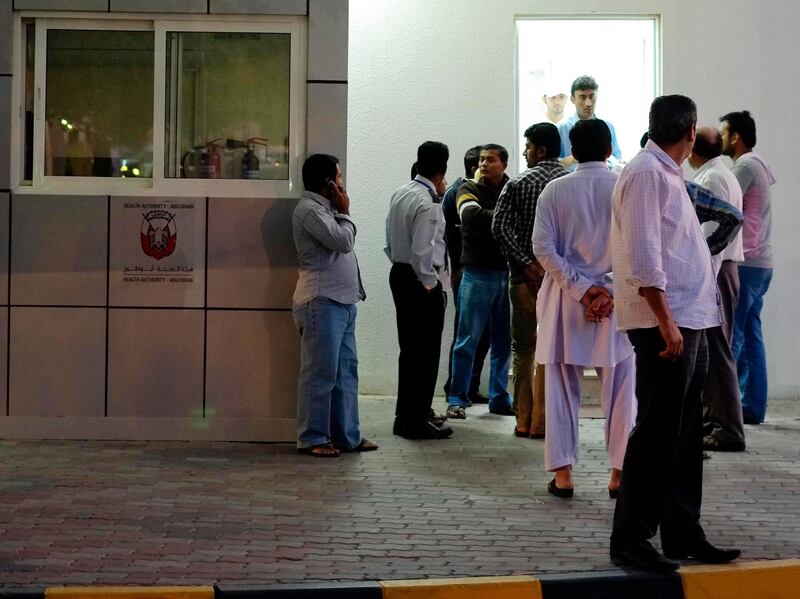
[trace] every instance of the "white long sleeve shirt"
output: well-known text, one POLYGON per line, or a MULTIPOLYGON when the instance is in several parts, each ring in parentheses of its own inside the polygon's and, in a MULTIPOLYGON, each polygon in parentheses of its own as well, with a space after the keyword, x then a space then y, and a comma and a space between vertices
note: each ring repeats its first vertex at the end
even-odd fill
POLYGON ((419 174, 415 179, 401 186, 392 196, 386 221, 386 241, 385 252, 391 262, 410 264, 420 282, 428 289, 435 287, 439 279, 439 272, 446 266, 445 225, 444 216, 440 204, 434 203, 435 187, 433 183, 419 174))
MULTIPOLYGON (((709 190, 718 197, 728 202, 739 210, 742 211, 742 190, 735 176, 724 164, 721 157, 715 157, 699 167, 693 177, 693 181, 709 190)), ((715 272, 718 274, 723 261, 728 260, 739 262, 744 262, 743 243, 743 235, 741 230, 725 249, 717 255, 712 256, 715 272)), ((713 230, 715 223, 709 222, 703 225, 704 234, 708 236, 713 230)))
POLYGON ((639 292, 641 288, 653 287, 663 290, 674 320, 679 327, 700 330, 720 325, 720 313, 717 298, 717 286, 710 253, 693 206, 685 188, 683 171, 652 139, 624 168, 614 189, 613 198, 611 240, 616 310, 619 329, 624 330, 656 327, 658 323, 652 310, 639 292))

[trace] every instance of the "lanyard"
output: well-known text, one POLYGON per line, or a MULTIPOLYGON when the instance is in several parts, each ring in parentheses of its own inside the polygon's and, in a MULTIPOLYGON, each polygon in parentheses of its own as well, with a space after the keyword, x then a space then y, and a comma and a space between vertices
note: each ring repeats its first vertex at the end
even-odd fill
POLYGON ((441 199, 436 192, 436 190, 424 182, 414 178, 414 182, 419 184, 426 188, 432 196, 434 203, 440 203, 441 199))

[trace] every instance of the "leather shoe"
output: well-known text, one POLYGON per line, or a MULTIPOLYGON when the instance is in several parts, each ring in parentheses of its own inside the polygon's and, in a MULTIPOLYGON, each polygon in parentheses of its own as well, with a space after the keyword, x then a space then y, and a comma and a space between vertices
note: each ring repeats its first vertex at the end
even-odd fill
POLYGON ((703 438, 703 449, 709 451, 732 452, 740 452, 745 451, 746 447, 744 442, 723 442, 713 435, 708 435, 703 438))
POLYGON ((547 491, 557 497, 566 499, 573 497, 574 492, 574 488, 561 488, 556 485, 556 480, 554 477, 547 486, 547 491))
POLYGON ((666 558, 656 551, 650 543, 646 541, 641 542, 627 547, 616 547, 612 546, 610 550, 610 556, 611 560, 615 565, 653 572, 660 573, 670 573, 676 571, 679 567, 679 563, 666 558))
POLYGON ((469 400, 474 404, 489 404, 489 398, 479 393, 475 393, 470 395, 469 396, 469 400))
POLYGON ((427 421, 425 424, 418 428, 406 428, 402 435, 404 438, 412 440, 441 439, 445 439, 449 437, 453 434, 453 429, 450 427, 439 427, 427 421))
POLYGON ((509 416, 515 416, 516 413, 510 404, 497 407, 489 406, 489 412, 496 415, 509 416))
POLYGON ((718 548, 714 546, 705 539, 688 547, 681 549, 673 548, 665 549, 664 554, 671 559, 679 560, 690 559, 703 563, 714 564, 720 564, 727 563, 736 559, 741 555, 741 550, 737 549, 726 549, 718 548))

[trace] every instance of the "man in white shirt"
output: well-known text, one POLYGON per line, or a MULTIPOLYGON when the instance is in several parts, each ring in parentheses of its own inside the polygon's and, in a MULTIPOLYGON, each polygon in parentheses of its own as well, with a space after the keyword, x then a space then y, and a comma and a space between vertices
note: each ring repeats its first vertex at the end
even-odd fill
POLYGON ((438 372, 446 299, 439 276, 446 270, 445 222, 439 199, 446 189, 445 175, 450 151, 444 143, 428 141, 419 146, 417 154, 417 177, 401 186, 392 196, 386 222, 386 253, 392 263, 390 285, 395 306, 399 346, 397 402, 393 432, 410 439, 444 439, 452 434, 452 428, 438 426, 428 421, 438 372))
POLYGON ((715 278, 710 253, 685 186, 681 164, 689 155, 695 139, 696 107, 692 100, 682 95, 656 97, 650 108, 649 125, 650 141, 623 169, 613 193, 611 242, 618 327, 627 332, 636 354, 637 423, 630 436, 623 465, 624 475, 615 512, 610 551, 611 559, 617 564, 658 572, 672 572, 680 566, 676 560, 688 558, 707 563, 723 563, 738 558, 740 550, 716 548, 707 541, 699 521, 702 495, 702 421, 701 398, 708 362, 705 330, 720 325, 715 278), (660 527, 663 557, 649 541, 660 527))
MULTIPOLYGON (((704 438, 704 448, 713 451, 744 451, 745 442, 736 363, 731 347, 734 310, 739 292, 738 264, 744 260, 742 235, 740 231, 731 243, 720 253, 712 257, 717 279, 724 319, 721 326, 708 329, 709 366, 703 396, 706 409, 704 428, 708 434, 704 438)), ((735 176, 722 161, 722 138, 719 131, 711 127, 702 127, 697 130, 696 140, 688 160, 695 172, 693 181, 740 210, 742 209, 742 190, 735 176)), ((712 223, 706 223, 703 230, 707 234, 711 232, 708 226, 712 223)))
POLYGON ((612 193, 617 177, 605 164, 611 153, 611 132, 603 120, 592 119, 578 122, 570 132, 572 154, 579 163, 575 172, 549 182, 538 198, 532 238, 533 252, 546 273, 541 289, 537 296, 537 318, 539 325, 536 361, 544 366, 546 414, 545 467, 556 475, 547 488, 550 493, 564 499, 573 495, 572 469, 578 458, 578 417, 584 367, 596 367, 602 386, 601 403, 605 422, 605 440, 612 469, 608 489, 612 498, 617 496, 627 441, 635 416, 633 348, 624 333, 617 331, 610 288, 604 279, 611 270, 610 230, 612 193))

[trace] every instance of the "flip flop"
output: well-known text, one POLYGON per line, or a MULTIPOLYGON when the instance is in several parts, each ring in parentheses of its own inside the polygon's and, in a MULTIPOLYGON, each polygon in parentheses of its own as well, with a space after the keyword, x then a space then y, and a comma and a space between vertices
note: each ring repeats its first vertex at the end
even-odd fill
POLYGON ((346 446, 335 444, 334 445, 339 451, 343 453, 357 452, 361 452, 376 451, 379 447, 377 444, 365 438, 362 438, 361 442, 356 446, 352 448, 347 448, 346 446))
POLYGON ((299 453, 321 458, 334 458, 340 456, 340 451, 330 443, 327 443, 309 447, 298 448, 299 453))
POLYGON ((375 451, 380 447, 377 444, 363 437, 361 441, 357 446, 350 450, 354 452, 362 452, 375 451))
POLYGON ((530 435, 529 431, 520 431, 515 425, 514 432, 514 436, 517 437, 521 437, 526 438, 530 435))

